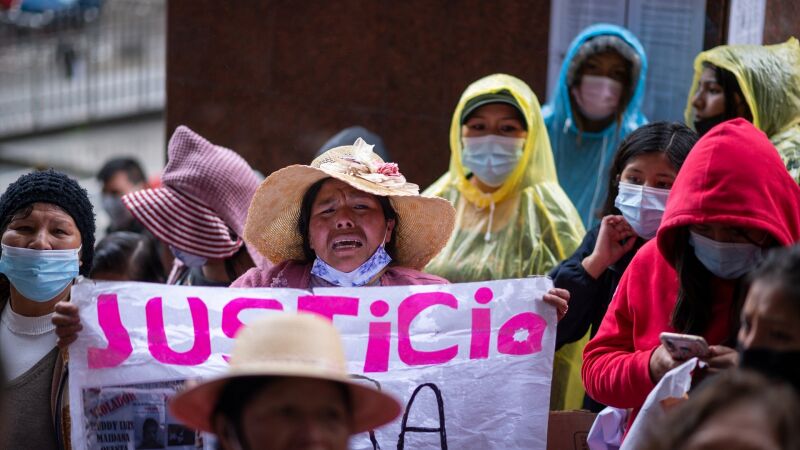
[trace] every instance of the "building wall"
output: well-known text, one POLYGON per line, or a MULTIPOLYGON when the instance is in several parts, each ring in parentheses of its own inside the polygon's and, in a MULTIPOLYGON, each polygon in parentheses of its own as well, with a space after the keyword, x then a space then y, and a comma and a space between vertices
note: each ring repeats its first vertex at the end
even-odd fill
POLYGON ((426 186, 447 170, 449 155, 448 133, 451 116, 460 95, 469 83, 492 72, 506 72, 524 79, 542 99, 545 93, 550 1, 515 1, 489 2, 476 0, 438 1, 411 0, 406 2, 341 0, 337 1, 256 1, 224 2, 205 0, 177 0, 168 2, 167 132, 184 123, 215 143, 233 148, 264 174, 293 163, 309 163, 318 147, 342 128, 359 124, 381 135, 393 158, 411 181, 426 186))
POLYGON ((767 0, 766 4, 764 33, 763 38, 764 44, 774 44, 783 42, 792 36, 800 38, 800 3, 795 0, 767 0))
MULTIPOLYGON (((411 181, 426 187, 447 169, 449 154, 448 131, 452 112, 462 91, 473 80, 493 72, 510 72, 528 82, 542 101, 545 93, 550 9, 550 0, 489 2, 477 0, 392 2, 388 0, 292 1, 275 0, 228 2, 205 0, 176 0, 168 2, 167 115, 168 135, 179 123, 188 125, 214 142, 234 149, 265 174, 290 164, 310 162, 319 146, 340 129, 359 124, 381 135, 394 160, 411 181)), ((764 44, 777 43, 800 34, 800 3, 790 0, 767 0, 764 44)), ((724 43, 730 0, 707 0, 705 49, 724 43)))

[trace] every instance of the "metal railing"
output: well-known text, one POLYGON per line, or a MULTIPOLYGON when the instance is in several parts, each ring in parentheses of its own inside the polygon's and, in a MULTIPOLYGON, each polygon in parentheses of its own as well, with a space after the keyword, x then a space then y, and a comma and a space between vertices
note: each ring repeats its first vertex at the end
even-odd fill
POLYGON ((166 7, 165 0, 77 0, 73 8, 59 11, 26 11, 17 7, 0 13, 0 137, 5 137, 159 111, 163 110, 165 101, 166 7))

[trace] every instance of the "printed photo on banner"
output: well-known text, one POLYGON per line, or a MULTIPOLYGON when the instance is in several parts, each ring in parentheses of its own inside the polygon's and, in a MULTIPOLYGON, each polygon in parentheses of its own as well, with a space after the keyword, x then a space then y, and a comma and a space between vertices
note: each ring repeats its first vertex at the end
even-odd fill
POLYGON ((201 448, 203 441, 201 436, 171 417, 167 408, 167 400, 184 385, 183 379, 167 382, 149 383, 83 388, 84 419, 86 423, 86 449, 92 450, 153 449, 164 448, 186 450, 201 448))
POLYGON ((353 437, 349 448, 357 449, 538 448, 545 449, 555 333, 556 311, 541 300, 552 284, 545 276, 489 282, 425 286, 334 288, 307 290, 266 288, 246 289, 83 281, 72 287, 72 301, 78 305, 84 330, 70 349, 70 402, 73 447, 108 450, 119 448, 213 448, 212 439, 185 428, 169 415, 168 400, 187 381, 224 374, 237 330, 264 314, 313 313, 330 319, 341 333, 351 378, 393 395, 405 406, 402 415, 387 426, 353 437))

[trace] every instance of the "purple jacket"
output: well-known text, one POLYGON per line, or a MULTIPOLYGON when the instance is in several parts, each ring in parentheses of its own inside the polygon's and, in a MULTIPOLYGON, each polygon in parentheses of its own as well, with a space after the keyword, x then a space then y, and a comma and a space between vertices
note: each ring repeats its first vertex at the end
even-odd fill
MULTIPOLYGON (((230 287, 274 287, 308 289, 311 282, 311 272, 312 264, 294 260, 288 260, 280 263, 267 270, 256 267, 252 268, 232 283, 230 287)), ((380 279, 380 286, 428 285, 433 284, 450 284, 443 278, 408 268, 393 266, 389 266, 380 279)))

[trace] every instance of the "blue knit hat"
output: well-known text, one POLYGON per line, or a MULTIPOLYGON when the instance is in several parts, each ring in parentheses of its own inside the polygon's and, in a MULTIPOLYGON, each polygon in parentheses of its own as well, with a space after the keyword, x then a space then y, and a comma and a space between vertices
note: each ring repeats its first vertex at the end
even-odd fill
POLYGON ((93 261, 95 238, 95 219, 92 205, 88 197, 87 191, 75 181, 63 173, 50 169, 50 170, 33 172, 23 175, 10 185, 0 198, 0 231, 4 231, 8 225, 14 213, 28 206, 38 202, 56 205, 68 213, 73 219, 81 235, 82 245, 80 274, 85 276, 89 274, 93 261))

